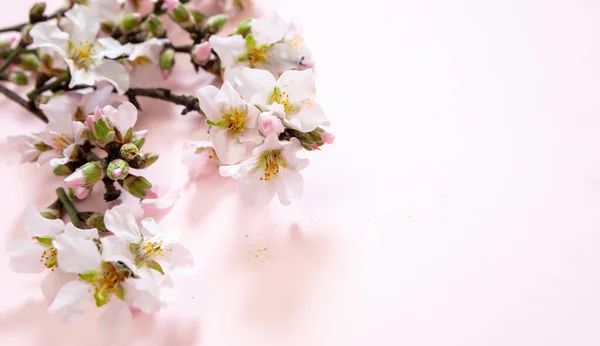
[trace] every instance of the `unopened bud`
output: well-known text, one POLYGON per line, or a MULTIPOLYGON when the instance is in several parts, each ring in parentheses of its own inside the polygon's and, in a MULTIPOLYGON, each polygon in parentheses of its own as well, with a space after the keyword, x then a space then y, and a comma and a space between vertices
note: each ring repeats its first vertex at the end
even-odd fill
POLYGON ((31 8, 29 12, 29 18, 31 23, 35 23, 40 21, 42 20, 44 16, 44 12, 46 8, 46 3, 42 2, 38 3, 35 3, 31 8))
POLYGON ((152 184, 148 180, 143 177, 136 176, 132 175, 128 175, 121 183, 122 187, 126 190, 132 195, 139 198, 145 198, 148 190, 152 189, 152 184))
POLYGON ((166 71, 167 72, 166 77, 169 77, 168 76, 172 70, 175 64, 175 52, 173 49, 169 48, 161 52, 159 65, 162 71, 164 76, 166 71))
POLYGON ((91 194, 92 188, 93 187, 79 186, 81 187, 76 187, 72 189, 70 189, 70 193, 72 190, 72 195, 76 198, 80 200, 84 200, 85 199, 91 194))
POLYGON ((53 169, 53 173, 57 176, 67 176, 71 174, 72 174, 72 172, 70 168, 68 166, 64 165, 58 165, 53 169))
POLYGON ((175 22, 180 24, 183 23, 189 22, 191 18, 191 13, 183 4, 179 3, 174 7, 169 9, 172 11, 172 18, 175 22))
POLYGON ((321 141, 325 144, 331 144, 333 143, 335 139, 335 135, 326 131, 322 132, 319 132, 320 138, 321 136, 321 141))
POLYGON ((116 27, 116 24, 112 21, 110 20, 106 20, 101 23, 101 29, 104 33, 108 34, 112 34, 116 27))
POLYGON ((250 33, 251 29, 252 18, 246 18, 239 23, 236 29, 233 34, 238 34, 243 36, 244 37, 248 35, 250 33))
POLYGON ((138 152, 138 148, 135 144, 131 143, 127 143, 122 146, 120 150, 120 156, 125 160, 130 160, 134 158, 137 154, 138 152))
POLYGON ((129 165, 131 168, 138 169, 143 169, 147 168, 157 161, 159 157, 160 156, 154 153, 138 153, 133 159, 129 161, 129 165))
POLYGON ((26 24, 21 31, 21 41, 26 44, 28 45, 33 43, 33 39, 30 34, 31 28, 32 30, 32 25, 30 24, 26 24))
POLYGON ((40 212, 40 215, 45 218, 54 220, 55 219, 59 219, 61 216, 63 207, 61 202, 58 199, 57 201, 53 203, 49 206, 40 212))
POLYGON ((103 215, 99 213, 91 212, 87 212, 83 213, 80 213, 80 217, 87 228, 94 228, 101 232, 105 232, 107 230, 105 224, 104 225, 103 215))
POLYGON ((148 132, 147 130, 141 130, 143 131, 138 131, 133 133, 132 142, 138 149, 141 149, 145 142, 145 138, 148 132))
POLYGON ((204 64, 210 59, 211 55, 211 47, 209 42, 203 42, 203 43, 196 45, 192 48, 192 59, 195 63, 200 65, 204 64))
POLYGON ((1 39, 0 42, 0 53, 3 53, 8 51, 12 46, 12 40, 10 39, 1 39))
POLYGON ((29 54, 22 54, 20 57, 21 61, 20 62, 20 67, 25 70, 28 71, 38 71, 39 68, 41 63, 36 54, 32 54, 28 53, 29 54))
POLYGON ((119 159, 115 159, 109 163, 107 170, 107 175, 110 179, 115 180, 122 180, 126 178, 128 174, 129 170, 129 165, 123 160, 119 159))
POLYGON ((127 14, 122 18, 120 28, 121 28, 123 32, 128 32, 135 28, 138 23, 138 20, 139 16, 135 14, 127 14))
POLYGON ((264 112, 259 116, 258 123, 260 132, 265 136, 268 136, 272 134, 278 134, 283 133, 285 129, 281 120, 281 119, 276 116, 271 112, 264 112))
POLYGON ((72 188, 80 186, 92 185, 96 183, 101 180, 104 176, 104 168, 101 162, 97 161, 89 162, 84 165, 66 178, 64 180, 65 185, 72 188))
POLYGON ((210 33, 215 34, 219 32, 224 26, 227 22, 228 18, 225 14, 218 14, 209 18, 206 22, 205 26, 208 30, 210 33))
POLYGON ((44 152, 49 150, 52 149, 51 147, 44 142, 40 140, 39 140, 34 143, 34 145, 35 149, 41 152, 44 152))
POLYGON ((149 31, 156 37, 164 37, 166 34, 166 29, 164 25, 160 19, 155 15, 151 14, 148 18, 146 22, 148 26, 149 31))
POLYGON ((8 78, 9 81, 17 85, 23 86, 28 84, 28 77, 22 72, 17 72, 10 72, 8 78))

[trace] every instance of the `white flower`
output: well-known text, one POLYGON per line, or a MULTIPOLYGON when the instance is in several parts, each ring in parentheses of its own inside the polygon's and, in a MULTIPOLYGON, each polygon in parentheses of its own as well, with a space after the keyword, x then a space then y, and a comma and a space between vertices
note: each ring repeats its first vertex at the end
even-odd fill
POLYGON ((232 69, 246 67, 265 69, 276 75, 288 70, 301 68, 303 61, 310 58, 310 54, 304 47, 302 37, 294 24, 285 21, 275 13, 260 19, 254 19, 251 23, 251 33, 244 38, 240 35, 225 37, 212 36, 209 40, 211 46, 219 56, 226 69, 232 69))
POLYGON ((215 150, 220 160, 225 164, 235 164, 244 158, 247 152, 247 145, 258 144, 262 141, 262 137, 258 134, 257 123, 257 119, 260 112, 257 108, 242 99, 229 82, 225 82, 220 90, 211 85, 200 88, 197 93, 199 98, 200 107, 208 119, 209 124, 212 125, 210 132, 211 139, 215 150))
POLYGON ((300 71, 293 70, 284 72, 277 81, 271 74, 263 70, 244 68, 233 74, 236 89, 243 98, 265 110, 271 110, 282 119, 285 126, 302 132, 309 132, 315 130, 318 126, 325 125, 329 123, 320 105, 315 102, 315 76, 312 69, 300 71))
POLYGON ((144 65, 150 63, 158 64, 160 59, 160 55, 164 49, 165 43, 167 43, 169 39, 161 39, 153 38, 138 44, 133 45, 133 48, 128 58, 129 63, 134 66, 140 65, 144 65))
POLYGON ((116 109, 110 105, 106 106, 102 109, 102 114, 108 118, 116 130, 118 130, 121 136, 125 136, 130 129, 132 130, 134 126, 137 121, 138 112, 136 107, 132 103, 128 102, 124 102, 116 109))
POLYGON ((40 149, 35 145, 39 140, 37 136, 31 135, 18 135, 14 136, 7 136, 7 142, 10 147, 21 154, 21 161, 22 163, 38 161, 38 164, 42 165, 38 160, 41 153, 40 149))
POLYGON ((115 235, 102 238, 103 254, 106 261, 118 261, 123 263, 135 273, 140 270, 151 269, 162 274, 181 268, 189 268, 193 266, 193 258, 189 250, 184 246, 176 242, 176 234, 169 232, 164 232, 151 217, 141 220, 142 230, 138 225, 135 217, 125 205, 119 205, 105 212, 104 220, 107 229, 115 235))
POLYGON ((93 9, 76 4, 72 9, 65 13, 66 20, 64 24, 65 31, 60 30, 56 22, 48 21, 36 24, 30 32, 35 47, 49 47, 54 49, 62 56, 69 68, 71 76, 70 87, 77 85, 93 85, 97 82, 105 80, 111 83, 122 95, 129 87, 129 77, 123 65, 114 60, 110 60, 129 53, 131 45, 124 46, 111 37, 97 38, 100 27, 99 19, 93 9))
POLYGON ((218 171, 220 162, 211 142, 207 141, 199 141, 195 142, 191 141, 184 142, 182 161, 187 168, 190 180, 196 180, 202 176, 210 175, 218 171))
POLYGON ((64 222, 59 219, 53 220, 44 218, 34 206, 29 206, 26 210, 24 216, 24 229, 32 239, 24 239, 16 241, 10 248, 8 252, 9 262, 9 267, 16 272, 23 273, 39 273, 49 269, 50 271, 42 283, 42 291, 48 300, 52 300, 60 288, 69 281, 77 279, 75 275, 65 272, 59 258, 58 251, 53 242, 55 238, 60 236, 68 239, 84 239, 97 237, 97 230, 93 229, 89 230, 78 229, 70 223, 65 226, 64 222))
POLYGON ((252 158, 238 165, 230 166, 220 166, 220 174, 225 177, 232 177, 240 182, 238 186, 242 200, 251 205, 263 205, 270 202, 276 193, 281 203, 287 205, 301 197, 303 192, 303 179, 300 171, 308 165, 308 159, 297 159, 296 152, 302 149, 298 139, 293 138, 288 142, 280 142, 275 134, 267 137, 262 145, 254 150, 252 158))

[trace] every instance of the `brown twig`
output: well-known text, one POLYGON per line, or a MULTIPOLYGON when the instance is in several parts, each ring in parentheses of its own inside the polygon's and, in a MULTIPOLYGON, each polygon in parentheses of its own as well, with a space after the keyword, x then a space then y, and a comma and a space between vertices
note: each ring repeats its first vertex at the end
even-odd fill
MULTIPOLYGON (((70 7, 68 8, 63 8, 58 10, 51 14, 52 15, 42 17, 40 20, 36 21, 36 23, 39 22, 47 21, 58 17, 64 15, 64 13, 70 9, 70 7)), ((11 32, 18 32, 22 31, 25 26, 29 24, 30 23, 22 23, 20 24, 19 24, 3 28, 0 28, 0 33, 11 32)))
POLYGON ((35 104, 24 99, 16 93, 2 85, 0 85, 0 93, 4 94, 7 98, 15 102, 23 107, 29 111, 43 121, 48 123, 48 118, 35 104))
POLYGON ((131 88, 125 93, 132 104, 140 106, 135 97, 146 97, 158 99, 185 106, 182 112, 184 115, 192 111, 196 111, 203 115, 199 105, 199 101, 196 97, 185 95, 177 95, 172 93, 171 90, 159 88, 155 89, 137 88, 131 88))

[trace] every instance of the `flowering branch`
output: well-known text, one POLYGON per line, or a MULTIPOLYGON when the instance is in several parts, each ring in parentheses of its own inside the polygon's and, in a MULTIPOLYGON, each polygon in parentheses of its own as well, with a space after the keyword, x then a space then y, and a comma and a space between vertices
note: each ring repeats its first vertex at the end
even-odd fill
POLYGON ((7 98, 13 101, 33 114, 44 122, 48 122, 48 119, 44 112, 37 107, 34 103, 26 100, 21 97, 16 93, 12 91, 4 86, 0 84, 0 93, 4 94, 7 98))
MULTIPOLYGON (((64 15, 64 13, 68 11, 71 7, 67 8, 62 8, 56 11, 48 16, 40 15, 42 16, 30 18, 30 22, 26 23, 23 23, 7 27, 0 28, 0 33, 13 32, 19 32, 23 30, 27 25, 46 21, 57 18, 64 15)), ((41 3, 37 5, 41 5, 45 9, 45 3, 41 3)), ((41 9, 42 7, 37 7, 41 9)), ((42 11, 43 14, 43 9, 42 11)))
POLYGON ((171 90, 160 88, 153 89, 139 88, 131 88, 126 93, 129 100, 140 110, 141 108, 136 98, 139 96, 158 99, 170 102, 179 105, 185 106, 182 112, 184 115, 192 111, 196 111, 203 114, 200 108, 198 98, 186 95, 177 95, 172 93, 171 90))
POLYGON ((79 217, 79 213, 70 200, 67 195, 63 188, 57 188, 56 191, 57 196, 61 203, 64 208, 69 216, 70 219, 74 226, 78 228, 83 228, 83 225, 79 217))

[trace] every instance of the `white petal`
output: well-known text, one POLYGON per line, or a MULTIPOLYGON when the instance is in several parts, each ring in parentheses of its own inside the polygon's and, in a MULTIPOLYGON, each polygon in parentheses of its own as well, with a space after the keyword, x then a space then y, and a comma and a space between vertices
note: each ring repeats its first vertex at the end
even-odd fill
POLYGON ((49 121, 47 127, 49 130, 67 135, 71 135, 72 129, 73 115, 77 109, 81 96, 73 93, 69 93, 53 97, 45 104, 40 105, 40 107, 48 117, 49 121))
POLYGON ((83 135, 86 128, 86 127, 83 123, 78 121, 74 121, 72 124, 73 142, 75 144, 80 145, 84 143, 85 139, 83 135))
POLYGON ((101 256, 94 241, 77 237, 74 237, 61 234, 52 242, 57 251, 57 259, 59 268, 67 272, 79 274, 91 271, 99 270, 102 261, 101 256))
POLYGON ((108 117, 112 123, 122 135, 125 135, 128 130, 134 126, 137 120, 137 116, 138 114, 137 110, 133 104, 129 102, 125 102, 118 107, 117 112, 111 113, 108 117))
POLYGON ((199 99, 199 104, 201 109, 208 119, 214 122, 220 121, 222 116, 215 102, 215 96, 219 93, 219 89, 212 85, 208 85, 197 90, 197 95, 199 99))
POLYGON ((48 249, 36 241, 29 239, 20 239, 11 244, 8 249, 7 254, 9 261, 9 266, 14 272, 21 273, 41 273, 45 268, 42 262, 40 262, 41 256, 44 250, 48 249))
POLYGON ((124 66, 117 62, 113 60, 105 59, 95 70, 96 80, 100 81, 104 80, 112 84, 116 89, 119 94, 123 94, 127 90, 129 89, 130 84, 130 80, 129 75, 126 71, 124 66))
POLYGON ((229 130, 216 127, 212 127, 210 131, 210 135, 213 142, 215 152, 223 164, 236 164, 244 158, 247 150, 245 145, 239 142, 239 140, 231 135, 228 131, 229 130))
POLYGON ((71 59, 65 59, 66 62, 69 68, 71 75, 71 80, 68 86, 72 88, 78 85, 87 85, 91 86, 95 84, 96 75, 93 70, 86 70, 78 68, 71 59))
POLYGON ((153 235, 158 235, 162 233, 163 233, 162 229, 154 219, 150 218, 146 218, 141 221, 141 223, 144 229, 148 232, 153 235))
POLYGON ((276 187, 278 196, 280 201, 282 205, 289 205, 293 201, 295 201, 301 198, 303 194, 303 189, 304 183, 302 175, 299 172, 283 168, 282 168, 275 178, 276 187))
POLYGON ((257 171, 250 173, 247 178, 239 181, 238 188, 240 196, 245 203, 252 206, 263 206, 272 200, 275 194, 276 186, 273 180, 270 181, 260 180, 263 174, 263 170, 257 170, 257 171))
POLYGON ((90 229, 82 229, 75 227, 72 223, 68 223, 65 227, 64 234, 65 236, 84 239, 92 239, 97 238, 99 237, 98 232, 98 230, 94 228, 90 229))
POLYGON ((143 199, 140 203, 145 206, 152 206, 158 209, 166 209, 172 207, 176 202, 179 198, 181 194, 181 188, 165 188, 161 186, 157 185, 152 188, 158 190, 159 197, 151 199, 147 198, 143 199))
POLYGON ((284 38, 287 33, 290 29, 290 24, 284 20, 274 12, 260 19, 254 19, 251 24, 252 29, 251 32, 257 42, 264 44, 269 44, 274 43, 284 38))
POLYGON ((181 244, 177 243, 172 243, 166 247, 171 250, 165 252, 163 257, 159 258, 161 262, 166 262, 170 267, 179 268, 189 268, 193 267, 194 263, 194 258, 190 250, 181 244))
POLYGON ((49 150, 41 153, 40 154, 37 161, 40 166, 46 163, 52 159, 53 158, 60 157, 57 151, 53 150, 49 150))
POLYGON ((106 306, 106 311, 102 314, 98 320, 98 328, 102 339, 103 345, 111 345, 121 340, 125 336, 127 335, 131 328, 132 322, 132 315, 129 308, 125 302, 115 297, 114 296, 106 306))
POLYGON ((69 28, 72 42, 77 45, 81 42, 95 42, 97 34, 100 28, 100 24, 99 19, 93 9, 86 6, 75 4, 73 8, 65 13, 65 16, 70 22, 69 28))
POLYGON ((102 345, 112 345, 120 341, 128 334, 131 329, 132 321, 132 314, 128 306, 123 301, 114 299, 110 301, 106 306, 106 310, 100 317, 97 323, 101 339, 102 345))
POLYGON ((64 222, 59 219, 52 220, 42 217, 39 212, 34 206, 31 205, 26 208, 23 218, 24 218, 24 228, 27 233, 31 236, 36 237, 54 237, 60 232, 64 230, 65 226, 64 222))
POLYGON ((133 215, 125 205, 114 206, 112 209, 105 211, 104 220, 106 228, 119 238, 128 243, 138 243, 141 239, 141 234, 135 218, 133 215))
POLYGON ((131 44, 122 45, 120 42, 111 37, 104 37, 106 38, 101 38, 96 41, 99 46, 98 49, 98 53, 106 57, 113 59, 117 58, 123 55, 128 55, 132 50, 131 44))
POLYGON ((146 313, 152 313, 158 311, 161 305, 160 298, 160 290, 159 281, 163 279, 163 275, 153 270, 144 267, 140 269, 140 277, 136 279, 132 278, 126 279, 123 285, 125 292, 125 300, 128 304, 141 310, 146 313))
POLYGON ((129 268, 137 275, 137 268, 134 262, 135 256, 131 252, 129 248, 129 244, 124 242, 115 236, 107 236, 100 239, 102 246, 102 260, 106 262, 121 262, 129 268))
POLYGON ((245 67, 233 74, 234 85, 236 89, 244 99, 248 101, 253 100, 251 101, 261 107, 265 106, 269 95, 274 89, 276 81, 273 75, 267 71, 259 69, 253 69, 245 67), (258 98, 254 95, 259 95, 258 98))
POLYGON ((85 309, 92 299, 92 294, 88 291, 90 286, 80 281, 73 281, 64 285, 60 290, 48 310, 50 314, 58 314, 64 322, 74 322, 81 319, 85 309))
POLYGON ((326 125, 328 120, 320 105, 314 103, 309 107, 303 106, 301 110, 296 114, 289 116, 288 115, 289 119, 284 119, 284 123, 285 123, 291 127, 303 132, 310 132, 314 130, 319 126, 326 125))
POLYGON ((289 95, 290 102, 295 104, 305 99, 313 99, 315 94, 315 75, 312 69, 308 69, 303 71, 293 70, 287 71, 282 74, 277 82, 277 86, 278 86, 289 95))
POLYGON ((48 302, 52 302, 62 287, 69 282, 77 280, 78 276, 75 274, 65 272, 59 269, 54 269, 56 270, 50 272, 41 282, 41 289, 44 296, 48 302))
POLYGON ((97 90, 84 96, 81 102, 83 105, 85 114, 91 114, 97 106, 101 108, 107 105, 110 99, 112 93, 113 87, 107 82, 99 82, 97 90))
MULTIPOLYGON (((225 81, 221 88, 219 92, 215 97, 215 102, 219 105, 225 106, 229 109, 236 107, 242 107, 247 105, 242 99, 241 97, 229 82, 225 81)), ((221 111, 226 108, 220 108, 221 111)))
POLYGON ((227 37, 221 37, 214 35, 210 37, 209 42, 212 49, 216 52, 224 66, 228 69, 238 64, 237 60, 239 55, 244 52, 245 46, 245 39, 240 35, 235 35, 227 37))
POLYGON ((245 161, 238 165, 226 166, 220 166, 220 172, 221 176, 226 177, 231 177, 237 180, 243 179, 247 177, 257 166, 258 162, 256 157, 253 157, 245 161))
POLYGON ((33 44, 37 47, 48 47, 59 51, 63 54, 65 54, 69 38, 69 35, 59 29, 57 23, 53 21, 46 21, 37 24, 32 27, 30 34, 33 39, 33 44))

